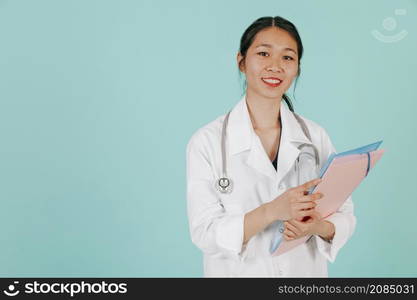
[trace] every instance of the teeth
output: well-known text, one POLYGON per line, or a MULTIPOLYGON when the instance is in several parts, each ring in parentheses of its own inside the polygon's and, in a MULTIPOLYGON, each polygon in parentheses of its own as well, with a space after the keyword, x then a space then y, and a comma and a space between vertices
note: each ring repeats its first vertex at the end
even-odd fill
POLYGON ((263 79, 263 81, 274 84, 282 82, 280 80, 270 79, 263 79))

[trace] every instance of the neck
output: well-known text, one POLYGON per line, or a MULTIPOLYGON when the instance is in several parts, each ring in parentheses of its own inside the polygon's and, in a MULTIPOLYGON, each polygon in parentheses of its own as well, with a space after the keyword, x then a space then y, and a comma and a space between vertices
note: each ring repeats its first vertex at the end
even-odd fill
POLYGON ((263 97, 261 95, 250 92, 248 89, 246 95, 246 100, 248 107, 249 113, 254 129, 260 129, 258 130, 267 129, 272 129, 281 128, 280 119, 280 111, 281 101, 282 97, 275 98, 271 98, 263 97))

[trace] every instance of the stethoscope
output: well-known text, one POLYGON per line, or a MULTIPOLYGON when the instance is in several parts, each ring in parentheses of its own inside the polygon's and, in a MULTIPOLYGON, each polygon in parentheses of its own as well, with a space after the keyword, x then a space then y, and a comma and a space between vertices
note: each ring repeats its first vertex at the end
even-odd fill
MULTIPOLYGON (((226 116, 224 120, 222 128, 221 141, 222 168, 221 177, 217 180, 216 185, 217 189, 222 193, 231 193, 233 189, 233 181, 229 178, 227 174, 226 147, 226 130, 229 117, 231 111, 229 111, 226 116)), ((313 150, 316 169, 318 169, 320 162, 318 151, 314 144, 312 143, 310 134, 308 128, 303 120, 297 114, 293 112, 293 113, 305 135, 311 144, 305 143, 301 144, 297 147, 300 151, 294 166, 300 177, 300 171, 299 167, 301 158, 304 157, 312 156, 311 152, 305 151, 301 151, 305 148, 308 147, 313 150)))

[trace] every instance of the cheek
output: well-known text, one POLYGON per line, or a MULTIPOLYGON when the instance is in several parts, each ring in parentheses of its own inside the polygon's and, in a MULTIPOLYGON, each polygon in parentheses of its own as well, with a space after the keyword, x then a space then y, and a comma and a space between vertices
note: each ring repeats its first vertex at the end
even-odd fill
POLYGON ((297 76, 298 70, 298 65, 294 63, 290 63, 292 64, 288 64, 286 70, 287 76, 290 77, 295 78, 297 76))
POLYGON ((285 84, 281 85, 282 89, 284 89, 286 91, 289 89, 295 78, 296 77, 291 77, 291 78, 288 76, 287 75, 285 82, 285 84))
POLYGON ((258 64, 253 64, 249 66, 248 65, 247 73, 247 77, 252 79, 256 79, 259 75, 262 69, 262 67, 258 64))
POLYGON ((298 68, 296 67, 292 67, 286 70, 286 86, 289 87, 296 78, 298 74, 298 68))
POLYGON ((250 78, 258 77, 264 68, 264 64, 259 60, 255 57, 247 57, 246 64, 246 76, 250 78))

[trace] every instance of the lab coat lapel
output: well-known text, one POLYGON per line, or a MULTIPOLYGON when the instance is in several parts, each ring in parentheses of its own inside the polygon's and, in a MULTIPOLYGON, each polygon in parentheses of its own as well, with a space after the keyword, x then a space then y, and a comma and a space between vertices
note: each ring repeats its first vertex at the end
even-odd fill
POLYGON ((280 113, 281 119, 281 126, 282 126, 280 146, 277 164, 277 181, 280 182, 284 178, 294 165, 295 160, 298 158, 300 151, 297 146, 304 143, 307 144, 311 144, 310 140, 308 140, 301 127, 294 115, 290 110, 284 103, 284 101, 281 101, 280 113))
POLYGON ((254 131, 255 135, 253 139, 253 143, 249 154, 246 162, 249 166, 253 168, 272 179, 275 180, 276 176, 276 172, 274 167, 265 150, 259 137, 258 137, 254 131))
POLYGON ((247 165, 259 172, 273 179, 276 179, 276 172, 267 154, 266 153, 260 140, 253 128, 252 123, 250 119, 249 112, 246 101, 246 93, 232 110, 229 117, 227 133, 229 142, 230 154, 235 155, 247 150, 250 151, 245 161, 247 165))

